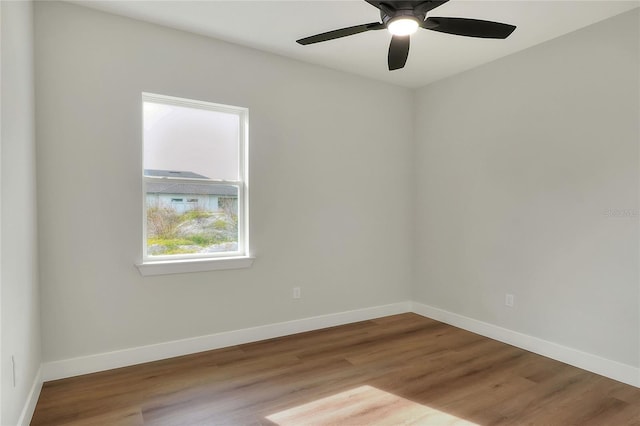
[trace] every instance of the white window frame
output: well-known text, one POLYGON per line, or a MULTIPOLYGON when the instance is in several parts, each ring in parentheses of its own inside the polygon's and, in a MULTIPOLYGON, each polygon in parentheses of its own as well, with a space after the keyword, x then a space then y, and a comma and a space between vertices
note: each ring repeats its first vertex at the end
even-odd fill
MULTIPOLYGON (((233 114, 238 116, 240 121, 238 163, 240 180, 236 181, 192 179, 188 179, 177 177, 157 177, 144 175, 144 158, 142 158, 141 172, 142 178, 142 204, 143 208, 142 227, 142 261, 136 264, 141 274, 145 276, 227 269, 233 269, 250 267, 254 259, 250 254, 249 245, 248 148, 248 109, 244 108, 143 92, 141 100, 141 112, 145 102, 150 102, 233 114), (189 183, 205 183, 216 185, 236 186, 238 190, 238 251, 228 252, 196 254, 185 254, 158 256, 149 256, 147 252, 147 183, 168 180, 189 183)), ((144 129, 142 135, 142 145, 144 153, 144 129)), ((142 114, 141 124, 144 117, 142 114)))

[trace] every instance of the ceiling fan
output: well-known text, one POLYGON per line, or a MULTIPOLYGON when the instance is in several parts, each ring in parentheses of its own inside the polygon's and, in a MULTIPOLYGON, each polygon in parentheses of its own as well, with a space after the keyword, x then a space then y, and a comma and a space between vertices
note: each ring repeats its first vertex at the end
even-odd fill
POLYGON ((501 39, 505 39, 515 30, 516 26, 497 22, 464 18, 444 17, 426 17, 427 13, 447 2, 449 0, 437 1, 433 0, 423 1, 382 1, 364 0, 368 3, 380 10, 381 22, 374 22, 335 30, 300 39, 297 43, 305 45, 326 41, 369 31, 387 29, 392 35, 388 56, 388 64, 389 70, 396 70, 404 67, 408 57, 410 42, 410 36, 419 28, 451 34, 471 37, 501 39))

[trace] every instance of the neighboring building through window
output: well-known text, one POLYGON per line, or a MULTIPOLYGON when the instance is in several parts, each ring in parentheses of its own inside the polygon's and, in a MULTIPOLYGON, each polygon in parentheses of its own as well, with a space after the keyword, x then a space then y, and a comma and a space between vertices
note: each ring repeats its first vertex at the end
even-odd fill
POLYGON ((143 170, 144 192, 144 257, 145 261, 246 256, 248 248, 246 159, 247 131, 247 109, 150 94, 143 94, 144 144, 143 170))

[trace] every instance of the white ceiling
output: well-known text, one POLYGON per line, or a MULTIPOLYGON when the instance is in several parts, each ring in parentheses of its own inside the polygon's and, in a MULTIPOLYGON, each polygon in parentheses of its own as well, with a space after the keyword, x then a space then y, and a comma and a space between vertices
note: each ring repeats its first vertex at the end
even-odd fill
POLYGON ((79 0, 74 3, 243 45, 312 63, 408 87, 418 87, 524 49, 640 6, 640 0, 617 1, 499 0, 452 0, 427 15, 475 18, 508 23, 518 27, 507 40, 475 39, 422 30, 412 36, 409 57, 405 68, 390 72, 387 68, 387 51, 391 35, 384 31, 373 31, 313 45, 303 46, 294 43, 296 39, 331 30, 380 20, 379 10, 361 0, 321 1, 185 1, 86 1, 79 0))

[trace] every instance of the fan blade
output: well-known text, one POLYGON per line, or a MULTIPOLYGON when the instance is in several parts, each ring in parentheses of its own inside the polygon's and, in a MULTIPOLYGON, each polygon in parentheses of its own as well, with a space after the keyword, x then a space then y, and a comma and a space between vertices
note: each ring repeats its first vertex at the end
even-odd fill
POLYGON ((379 8, 379 3, 380 5, 381 1, 365 0, 368 3, 373 6, 377 8, 379 8))
POLYGON ((445 0, 437 1, 433 0, 429 0, 422 3, 421 3, 414 7, 414 12, 418 13, 416 14, 421 14, 426 13, 436 8, 449 1, 450 0, 445 0))
POLYGON ((369 0, 365 0, 366 2, 380 10, 387 15, 391 16, 395 14, 396 10, 395 6, 392 1, 381 1, 369 0))
POLYGON ((449 1, 450 0, 410 0, 412 1, 404 0, 364 0, 369 4, 381 10, 384 7, 395 10, 407 10, 411 9, 416 10, 422 10, 422 12, 426 12, 435 8, 449 1))
POLYGON ((407 60, 409 51, 410 43, 410 36, 393 36, 389 47, 388 58, 388 66, 390 71, 400 69, 404 67, 407 60))
POLYGON ((364 24, 340 29, 331 31, 297 40, 297 44, 306 45, 335 39, 360 33, 372 30, 377 30, 384 29, 386 25, 376 22, 364 24))
POLYGON ((429 30, 458 35, 471 37, 486 38, 505 39, 517 28, 512 25, 496 22, 463 18, 441 17, 429 17, 422 23, 422 27, 429 30))

